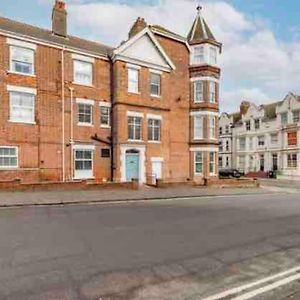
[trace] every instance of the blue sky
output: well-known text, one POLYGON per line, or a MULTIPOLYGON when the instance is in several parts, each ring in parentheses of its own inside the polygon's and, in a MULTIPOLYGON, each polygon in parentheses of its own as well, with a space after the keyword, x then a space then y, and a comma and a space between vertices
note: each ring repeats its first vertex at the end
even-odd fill
MULTIPOLYGON (((203 12, 206 19, 219 41, 224 43, 224 50, 221 62, 223 73, 221 92, 222 109, 229 111, 236 110, 241 100, 249 100, 259 104, 265 102, 280 100, 290 91, 300 94, 300 89, 297 78, 300 78, 300 34, 299 18, 300 6, 300 0, 202 0, 203 12)), ((66 0, 69 14, 69 33, 115 46, 125 39, 129 28, 137 16, 144 16, 149 23, 159 23, 182 34, 186 33, 191 25, 195 16, 195 8, 198 1, 188 0, 91 0, 66 0)), ((51 10, 54 0, 14 0, 14 1, 0 1, 0 15, 46 28, 50 28, 51 10)))

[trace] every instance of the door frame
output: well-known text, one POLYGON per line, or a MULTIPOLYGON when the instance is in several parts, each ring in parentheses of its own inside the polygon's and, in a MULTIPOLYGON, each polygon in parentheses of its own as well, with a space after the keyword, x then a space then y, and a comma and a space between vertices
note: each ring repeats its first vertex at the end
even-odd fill
POLYGON ((72 177, 74 180, 85 179, 91 179, 95 178, 94 175, 94 161, 95 145, 81 145, 77 144, 79 145, 73 145, 72 148, 72 153, 73 161, 71 162, 73 166, 73 172, 72 177), (85 150, 93 152, 92 153, 92 176, 91 176, 87 178, 83 178, 75 177, 75 173, 76 171, 75 166, 75 162, 76 158, 75 153, 77 151, 87 151, 85 150))
POLYGON ((151 157, 151 172, 153 176, 153 163, 160 163, 161 165, 161 180, 163 177, 163 173, 164 175, 163 168, 164 170, 163 165, 164 160, 163 157, 151 157))
POLYGON ((139 151, 139 183, 146 183, 146 177, 145 158, 145 145, 138 145, 134 144, 130 145, 131 144, 127 144, 125 145, 121 145, 120 148, 120 164, 121 178, 121 182, 126 182, 126 151, 129 150, 134 150, 139 151))

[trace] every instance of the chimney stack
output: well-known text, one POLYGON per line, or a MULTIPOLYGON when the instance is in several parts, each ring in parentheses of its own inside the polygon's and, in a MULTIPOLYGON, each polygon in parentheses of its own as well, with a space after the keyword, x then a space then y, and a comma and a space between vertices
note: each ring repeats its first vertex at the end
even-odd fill
POLYGON ((64 1, 65 0, 55 0, 55 4, 53 8, 52 15, 52 30, 53 34, 63 37, 67 37, 67 16, 66 5, 64 1))
POLYGON ((244 115, 245 114, 246 114, 250 106, 250 102, 246 101, 243 101, 240 106, 240 113, 244 115))
POLYGON ((144 18, 138 17, 138 18, 133 25, 129 32, 129 39, 136 35, 137 34, 145 28, 147 27, 147 24, 144 18))

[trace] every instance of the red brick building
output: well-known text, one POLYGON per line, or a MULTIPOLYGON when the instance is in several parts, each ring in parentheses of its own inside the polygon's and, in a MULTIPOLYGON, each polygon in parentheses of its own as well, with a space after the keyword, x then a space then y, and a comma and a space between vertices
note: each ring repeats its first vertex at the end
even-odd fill
POLYGON ((68 181, 82 179, 94 179, 98 181, 126 181, 136 178, 142 183, 153 178, 159 178, 170 181, 183 181, 192 180, 200 182, 205 178, 217 176, 218 126, 218 97, 220 70, 216 64, 222 45, 217 42, 202 17, 200 8, 188 37, 183 37, 156 25, 150 26, 141 17, 136 21, 129 32, 128 40, 114 48, 67 35, 67 13, 65 3, 61 0, 55 0, 52 16, 52 30, 46 30, 0 17, 0 96, 2 103, 0 110, 0 180, 10 180, 18 178, 25 182, 48 181, 68 181))

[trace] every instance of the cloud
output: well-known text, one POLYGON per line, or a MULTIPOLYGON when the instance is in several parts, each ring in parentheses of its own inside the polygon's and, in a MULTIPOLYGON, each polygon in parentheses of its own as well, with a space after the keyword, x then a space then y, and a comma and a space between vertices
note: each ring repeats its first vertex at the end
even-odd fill
POLYGON ((264 93, 261 89, 257 88, 237 88, 233 90, 223 91, 222 95, 220 100, 222 104, 222 111, 237 111, 241 101, 248 101, 258 103, 256 104, 268 103, 272 101, 267 94, 264 93))
MULTIPOLYGON (((239 11, 233 6, 222 0, 205 1, 203 14, 218 40, 224 44, 224 49, 221 59, 222 74, 221 93, 221 110, 231 111, 237 108, 243 97, 257 103, 281 100, 290 90, 296 93, 300 92, 297 80, 300 76, 300 43, 294 40, 290 42, 284 42, 277 38, 270 27, 270 22, 266 19, 256 19, 239 11)), ((91 0, 87 2, 83 0, 68 0, 68 6, 70 26, 73 33, 84 32, 87 38, 97 40, 116 47, 122 40, 126 39, 130 27, 138 16, 143 16, 149 24, 159 24, 182 35, 186 35, 190 28, 195 17, 195 11, 196 1, 181 0, 139 1, 101 1, 91 0)))

